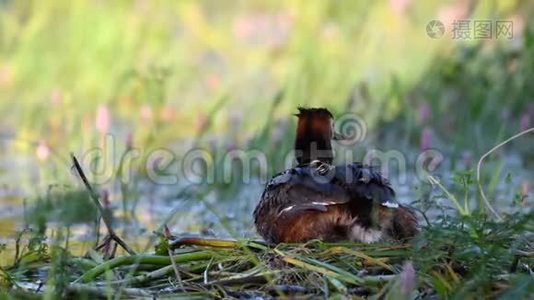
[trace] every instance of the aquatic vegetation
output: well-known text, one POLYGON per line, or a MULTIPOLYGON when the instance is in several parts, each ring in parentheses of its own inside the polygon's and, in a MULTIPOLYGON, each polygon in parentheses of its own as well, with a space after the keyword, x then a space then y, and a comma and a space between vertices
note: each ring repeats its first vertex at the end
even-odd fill
MULTIPOLYGON (((30 236, 25 245, 17 243, 21 250, 11 266, 2 269, 3 294, 9 297, 55 296, 88 297, 101 296, 147 297, 156 296, 189 297, 269 297, 308 295, 331 297, 338 296, 366 296, 403 298, 450 297, 501 297, 506 300, 513 295, 525 297, 534 291, 534 280, 532 276, 534 260, 534 215, 527 213, 507 214, 502 221, 493 221, 481 207, 457 214, 441 216, 423 228, 418 236, 409 244, 396 245, 381 243, 368 244, 350 243, 327 243, 315 240, 302 244, 267 245, 262 241, 246 239, 221 239, 201 237, 175 237, 166 229, 156 235, 155 253, 133 254, 122 253, 105 261, 99 252, 91 250, 83 257, 75 257, 64 247, 55 244, 49 247, 42 233, 27 231, 20 234, 30 236)), ((474 183, 468 179, 470 174, 458 174, 456 181, 462 183, 461 189, 466 193, 474 183)), ((452 193, 447 190, 447 197, 453 197, 452 193)))
POLYGON ((532 210, 533 160, 531 127, 534 119, 534 22, 531 3, 523 1, 454 1, 450 3, 403 1, 248 1, 222 5, 216 1, 18 1, 0 1, 0 246, 0 298, 121 298, 165 296, 188 299, 200 298, 359 297, 394 299, 435 298, 479 298, 528 299, 534 292, 534 224, 532 210), (347 112, 359 116, 367 130, 364 138, 351 145, 336 145, 334 150, 360 162, 371 151, 400 154, 407 169, 396 173, 396 160, 388 174, 403 203, 417 210, 422 228, 417 238, 406 245, 308 242, 301 244, 271 246, 256 240, 251 214, 267 179, 287 166, 293 146, 294 119, 287 119, 297 106, 328 106, 336 116, 347 112), (514 39, 454 40, 447 36, 455 19, 513 20, 514 39), (451 23, 442 39, 431 39, 425 32, 428 21, 435 18, 451 23), (71 162, 69 152, 76 153, 86 174, 89 191, 71 162), (269 164, 251 163, 245 173, 241 153, 247 159, 259 151, 269 164), (192 153, 206 159, 185 172, 183 167, 192 153), (442 159, 437 164, 423 151, 437 151, 442 159), (505 140, 522 130, 524 135, 506 143, 505 140))

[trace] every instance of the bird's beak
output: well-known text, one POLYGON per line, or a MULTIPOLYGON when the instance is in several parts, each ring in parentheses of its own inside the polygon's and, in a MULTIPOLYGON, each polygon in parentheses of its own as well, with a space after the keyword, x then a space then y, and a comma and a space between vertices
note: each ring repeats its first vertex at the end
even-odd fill
POLYGON ((335 140, 346 140, 347 138, 346 136, 341 133, 334 131, 332 139, 335 140))

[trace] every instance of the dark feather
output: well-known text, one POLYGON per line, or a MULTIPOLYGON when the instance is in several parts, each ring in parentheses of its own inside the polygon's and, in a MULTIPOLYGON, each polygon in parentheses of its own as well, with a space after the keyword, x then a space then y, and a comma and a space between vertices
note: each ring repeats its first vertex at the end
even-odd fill
POLYGON ((332 114, 328 109, 324 108, 314 108, 298 107, 299 113, 295 114, 295 116, 304 117, 322 116, 326 116, 330 118, 334 118, 332 114))
POLYGON ((392 208, 398 206, 398 203, 395 198, 395 192, 391 187, 387 179, 382 176, 378 170, 370 166, 365 166, 359 163, 355 163, 344 166, 340 166, 336 167, 336 174, 335 178, 338 184, 345 186, 348 192, 353 198, 357 198, 363 200, 368 200, 392 208))
POLYGON ((342 185, 332 184, 332 178, 329 178, 329 173, 324 176, 315 173, 313 168, 305 167, 297 167, 287 170, 274 176, 267 184, 264 194, 279 188, 285 186, 283 197, 286 199, 287 206, 298 204, 317 202, 328 202, 345 203, 350 200, 346 191, 342 185))

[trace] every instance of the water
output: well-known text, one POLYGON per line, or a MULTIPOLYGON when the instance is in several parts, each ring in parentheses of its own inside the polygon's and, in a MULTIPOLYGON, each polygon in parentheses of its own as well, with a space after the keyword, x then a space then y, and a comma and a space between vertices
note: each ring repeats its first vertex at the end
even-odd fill
MULTIPOLYGON (((111 182, 100 187, 110 192, 110 208, 113 212, 115 230, 138 252, 152 251, 155 241, 153 232, 160 229, 166 223, 174 235, 189 234, 223 237, 256 237, 252 219, 252 212, 261 195, 264 183, 254 182, 236 188, 220 185, 160 185, 140 176, 130 185, 125 208, 121 199, 120 183, 111 182)), ((6 244, 7 248, 0 256, 0 265, 8 265, 13 262, 16 234, 28 225, 35 226, 30 213, 35 204, 35 195, 45 193, 51 183, 64 182, 72 186, 82 187, 77 179, 68 168, 53 166, 58 171, 59 177, 54 177, 43 172, 43 168, 52 167, 29 157, 9 155, 6 152, 0 160, 0 174, 2 174, 2 184, 0 188, 0 243, 6 244)), ((498 211, 510 211, 528 207, 528 203, 514 207, 511 200, 522 184, 532 182, 532 173, 521 168, 521 159, 513 156, 506 159, 505 169, 515 170, 510 182, 499 179, 495 192, 498 211)), ((430 194, 428 184, 420 182, 413 174, 409 174, 407 182, 400 183, 394 174, 391 179, 401 203, 411 203, 418 200, 437 201, 432 196, 442 193, 435 190, 430 194)), ((69 249, 73 254, 82 255, 95 245, 95 222, 80 223, 68 226, 68 241, 69 249)), ((48 240, 48 243, 66 244, 67 227, 61 221, 48 221, 47 236, 52 237, 61 231, 63 238, 56 240, 48 240)), ((446 184, 453 172, 439 170, 439 174, 446 184)), ((432 208, 428 213, 429 218, 434 218, 444 211, 432 208)), ((105 233, 105 227, 101 223, 100 230, 101 238, 105 233)), ((471 197, 470 206, 474 207, 476 197, 471 197)), ((447 206, 453 206, 445 200, 440 200, 447 206)), ((485 192, 492 196, 491 190, 485 192)))

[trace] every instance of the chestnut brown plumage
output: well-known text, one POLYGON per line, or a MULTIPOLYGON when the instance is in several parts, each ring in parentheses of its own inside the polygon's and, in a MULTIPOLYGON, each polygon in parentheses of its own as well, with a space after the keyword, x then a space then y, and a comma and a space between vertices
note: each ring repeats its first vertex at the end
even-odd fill
POLYGON ((332 115, 326 108, 311 108, 307 109, 299 106, 299 113, 295 114, 298 118, 295 142, 295 151, 296 159, 299 165, 308 164, 315 159, 327 163, 331 163, 333 159, 331 141, 334 135, 332 124, 332 115))
POLYGON ((274 176, 268 183, 254 212, 255 225, 260 235, 267 241, 272 243, 289 242, 302 242, 312 239, 320 239, 326 241, 356 241, 369 243, 381 240, 394 240, 401 241, 413 237, 417 232, 417 219, 412 211, 396 202, 394 192, 386 179, 374 168, 357 163, 337 166, 331 165, 333 158, 331 140, 336 134, 333 130, 331 113, 326 108, 299 108, 295 147, 298 165, 274 176))

